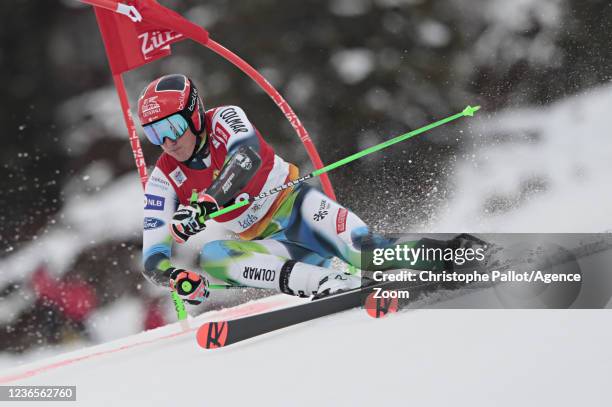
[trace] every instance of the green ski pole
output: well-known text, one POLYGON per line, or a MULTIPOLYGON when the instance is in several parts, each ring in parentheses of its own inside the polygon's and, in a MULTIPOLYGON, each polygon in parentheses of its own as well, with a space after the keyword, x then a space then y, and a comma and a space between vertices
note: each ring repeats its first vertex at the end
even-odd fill
POLYGON ((451 116, 415 130, 396 137, 387 141, 371 147, 328 165, 297 179, 263 192, 256 196, 238 202, 213 213, 208 216, 208 218, 214 218, 227 213, 256 201, 267 197, 286 189, 300 184, 306 181, 363 157, 386 148, 390 146, 408 139, 463 117, 473 116, 480 108, 480 106, 471 107, 467 106, 463 111, 451 116))

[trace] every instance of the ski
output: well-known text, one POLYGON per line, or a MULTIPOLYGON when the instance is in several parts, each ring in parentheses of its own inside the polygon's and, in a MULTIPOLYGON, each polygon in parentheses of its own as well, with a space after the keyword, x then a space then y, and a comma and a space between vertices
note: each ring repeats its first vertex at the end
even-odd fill
POLYGON ((213 349, 224 347, 264 334, 322 317, 359 307, 365 304, 369 314, 374 317, 381 317, 398 309, 398 301, 394 298, 372 298, 375 292, 409 289, 412 297, 417 296, 425 291, 439 287, 441 283, 423 283, 419 284, 402 282, 383 282, 325 297, 306 303, 286 308, 230 320, 206 322, 198 330, 196 336, 197 342, 202 348, 213 349))
MULTIPOLYGON (((365 276, 366 284, 359 288, 323 297, 304 304, 230 320, 205 322, 198 330, 196 336, 197 342, 202 348, 211 349, 219 348, 274 331, 322 317, 363 306, 369 315, 375 318, 380 318, 422 298, 425 294, 439 289, 454 290, 464 287, 469 284, 455 282, 447 283, 437 281, 425 282, 392 281, 376 282, 365 276)), ((456 237, 470 240, 486 247, 488 242, 468 234, 461 234, 456 237)), ((489 245, 490 253, 493 247, 489 245)))

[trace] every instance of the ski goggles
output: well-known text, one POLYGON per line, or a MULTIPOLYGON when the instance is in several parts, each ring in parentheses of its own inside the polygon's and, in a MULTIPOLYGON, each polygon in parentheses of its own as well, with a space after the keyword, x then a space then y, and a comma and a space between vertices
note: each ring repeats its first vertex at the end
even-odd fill
POLYGON ((175 141, 183 135, 189 127, 187 120, 180 114, 176 114, 144 126, 143 127, 146 136, 151 143, 155 145, 162 145, 166 138, 175 141))

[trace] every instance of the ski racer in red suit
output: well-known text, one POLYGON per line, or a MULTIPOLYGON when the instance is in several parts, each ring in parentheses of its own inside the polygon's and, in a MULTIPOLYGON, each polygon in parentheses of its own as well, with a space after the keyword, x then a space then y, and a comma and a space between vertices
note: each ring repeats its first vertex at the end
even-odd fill
POLYGON ((206 228, 205 216, 242 199, 257 195, 299 177, 298 168, 275 154, 241 108, 237 106, 222 106, 206 110, 197 89, 187 76, 175 74, 158 78, 145 87, 138 101, 138 115, 148 140, 164 149, 146 185, 145 196, 143 244, 144 275, 153 283, 173 289, 187 302, 199 305, 209 294, 205 272, 230 284, 277 290, 287 294, 304 296, 323 295, 359 287, 360 277, 328 268, 333 256, 360 269, 362 250, 365 244, 379 246, 391 243, 370 233, 365 223, 352 212, 312 187, 301 184, 212 219, 240 236, 240 240, 218 240, 205 244, 200 253, 201 271, 188 271, 171 263, 172 240, 182 243, 206 228))

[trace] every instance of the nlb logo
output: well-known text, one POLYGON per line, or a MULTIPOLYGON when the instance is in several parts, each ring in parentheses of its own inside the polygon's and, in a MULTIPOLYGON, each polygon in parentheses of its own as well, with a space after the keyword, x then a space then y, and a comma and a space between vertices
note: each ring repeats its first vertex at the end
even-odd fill
POLYGON ((149 194, 145 194, 144 209, 159 210, 163 210, 165 205, 165 198, 160 196, 149 194))

